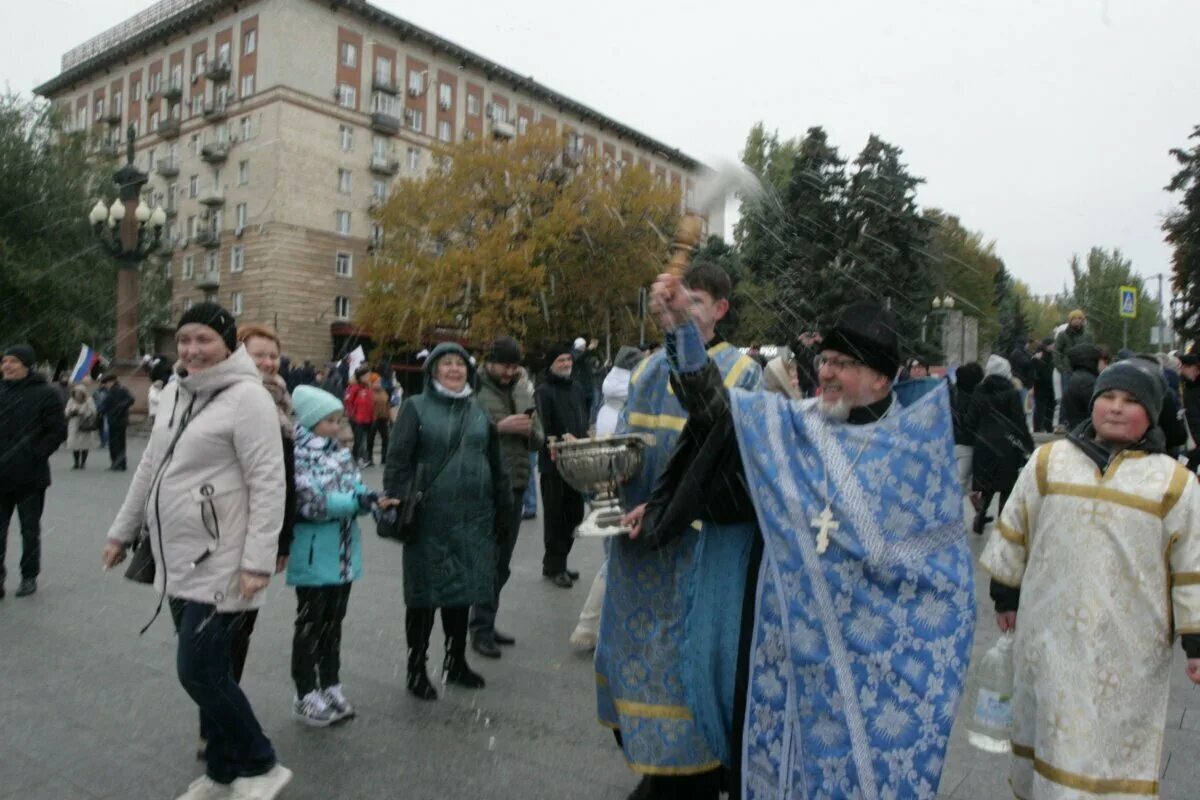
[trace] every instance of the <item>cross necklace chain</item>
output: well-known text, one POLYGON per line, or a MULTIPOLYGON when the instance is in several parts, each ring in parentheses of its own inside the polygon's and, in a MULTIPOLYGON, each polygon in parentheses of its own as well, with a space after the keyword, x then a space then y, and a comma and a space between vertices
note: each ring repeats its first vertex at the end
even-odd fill
MULTIPOLYGON (((830 541, 830 533, 835 533, 839 530, 840 526, 833 513, 832 504, 838 492, 836 485, 831 495, 829 483, 829 475, 830 467, 828 457, 824 466, 824 487, 823 492, 825 499, 824 508, 819 515, 811 519, 810 524, 816 533, 816 552, 820 555, 824 554, 828 548, 830 541)), ((848 474, 852 474, 859 461, 874 438, 873 431, 860 448, 858 453, 849 468, 848 474)), ((888 409, 878 421, 885 419, 891 411, 891 405, 888 409)))

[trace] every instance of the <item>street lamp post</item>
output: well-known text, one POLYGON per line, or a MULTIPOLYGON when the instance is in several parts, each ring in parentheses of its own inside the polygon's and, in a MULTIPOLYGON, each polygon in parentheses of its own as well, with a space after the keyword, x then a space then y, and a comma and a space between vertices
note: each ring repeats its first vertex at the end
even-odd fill
POLYGON ((166 212, 159 206, 151 210, 148 204, 141 201, 141 191, 149 177, 134 166, 134 147, 135 129, 131 125, 127 132, 127 161, 115 174, 113 179, 118 188, 118 198, 107 208, 101 199, 91 210, 88 217, 100 245, 116 259, 118 266, 116 309, 115 365, 120 373, 131 374, 137 368, 138 292, 139 267, 143 259, 159 246, 166 221, 166 212))

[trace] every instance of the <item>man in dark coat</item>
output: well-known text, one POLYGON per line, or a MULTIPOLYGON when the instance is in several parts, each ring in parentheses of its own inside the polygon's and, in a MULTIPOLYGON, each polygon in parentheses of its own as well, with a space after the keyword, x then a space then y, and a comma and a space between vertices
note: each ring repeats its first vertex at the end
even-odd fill
POLYGON ((1180 369, 1184 419, 1194 447, 1188 451, 1188 469, 1194 472, 1200 465, 1200 355, 1186 354, 1180 358, 1182 365, 1180 369))
POLYGON ((1033 428, 1035 432, 1052 432, 1054 428, 1054 416, 1057 403, 1054 388, 1054 343, 1052 338, 1043 339, 1033 357, 1034 377, 1034 409, 1033 428))
POLYGON ((964 426, 972 434, 974 441, 973 466, 973 489, 981 494, 981 502, 972 528, 976 534, 982 534, 989 518, 987 512, 995 494, 999 494, 997 517, 1004 506, 1021 470, 1034 448, 1018 391, 1013 387, 1011 365, 1002 357, 991 355, 985 368, 985 377, 973 393, 964 426))
POLYGON ((572 588, 580 573, 567 569, 567 559, 573 544, 573 533, 584 517, 583 496, 567 483, 559 473, 549 443, 550 438, 569 440, 587 437, 588 409, 584 389, 572 377, 573 359, 571 349, 563 345, 549 348, 545 379, 535 392, 536 407, 548 442, 542 446, 539 456, 540 482, 545 509, 543 575, 562 588, 572 588))
POLYGON ((22 539, 21 580, 16 596, 23 597, 34 593, 40 568, 40 524, 46 489, 51 485, 49 458, 67 437, 67 426, 63 403, 55 389, 47 384, 44 378, 32 371, 36 358, 31 346, 21 344, 7 348, 0 363, 0 477, 0 598, 4 598, 5 556, 9 523, 15 510, 19 518, 22 539))
POLYGON ((1062 415, 1063 423, 1071 431, 1078 425, 1090 419, 1091 399, 1096 379, 1107 363, 1107 354, 1094 344, 1081 344, 1073 346, 1066 354, 1066 359, 1071 371, 1063 399, 1062 415))
POLYGON ((115 375, 107 374, 101 378, 101 386, 106 389, 105 397, 97 408, 97 413, 104 417, 108 428, 108 446, 110 454, 110 471, 123 471, 127 470, 126 455, 126 434, 130 409, 134 403, 134 399, 127 389, 120 383, 115 375))

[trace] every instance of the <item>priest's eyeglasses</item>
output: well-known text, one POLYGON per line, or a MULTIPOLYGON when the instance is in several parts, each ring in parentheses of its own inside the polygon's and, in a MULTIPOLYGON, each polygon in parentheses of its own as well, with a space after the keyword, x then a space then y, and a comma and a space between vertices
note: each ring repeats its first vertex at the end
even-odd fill
POLYGON ((857 367, 863 366, 863 362, 846 356, 837 356, 827 357, 823 355, 818 355, 814 360, 814 367, 818 372, 822 367, 827 366, 838 372, 842 372, 857 367))

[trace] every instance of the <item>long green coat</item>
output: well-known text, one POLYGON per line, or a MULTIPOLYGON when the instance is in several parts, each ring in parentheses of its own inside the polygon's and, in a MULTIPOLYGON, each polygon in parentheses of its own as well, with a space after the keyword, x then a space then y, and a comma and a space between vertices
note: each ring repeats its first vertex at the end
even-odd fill
POLYGON ((432 385, 434 363, 449 352, 468 357, 459 345, 445 343, 434 349, 426 363, 425 391, 404 403, 392 431, 384 477, 384 489, 390 496, 404 498, 420 464, 424 498, 416 516, 416 534, 404 547, 404 593, 407 608, 459 607, 492 600, 495 575, 495 522, 497 510, 510 507, 512 496, 500 451, 498 433, 474 396, 458 399, 440 395, 432 385), (461 435, 461 443, 447 464, 446 459, 461 435))

